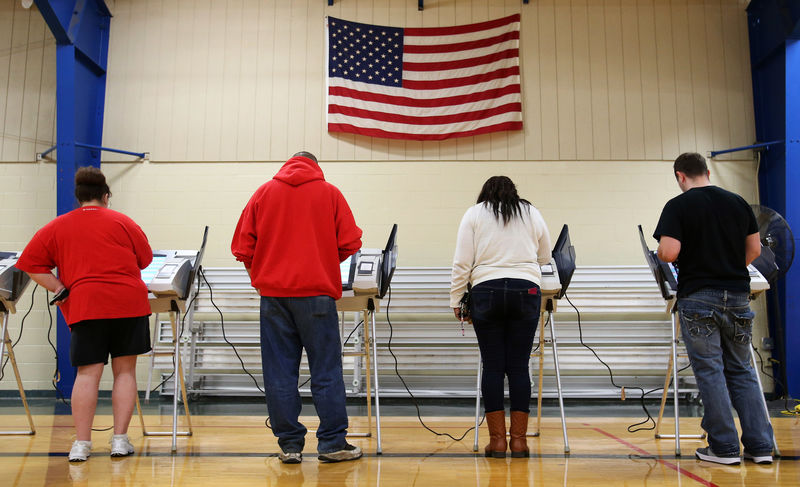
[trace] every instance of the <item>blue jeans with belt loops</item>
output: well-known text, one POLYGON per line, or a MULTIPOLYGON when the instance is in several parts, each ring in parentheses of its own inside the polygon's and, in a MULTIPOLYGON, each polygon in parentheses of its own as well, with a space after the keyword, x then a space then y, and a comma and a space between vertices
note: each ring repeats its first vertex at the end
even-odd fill
POLYGON ((485 412, 504 411, 504 378, 508 377, 510 406, 511 411, 529 412, 531 385, 529 363, 534 337, 538 323, 541 303, 541 294, 538 286, 530 281, 511 278, 501 278, 487 281, 477 284, 472 291, 471 313, 481 355, 483 371, 481 389, 485 412))
POLYGON ((317 433, 319 453, 329 453, 345 448, 348 423, 346 408, 346 395, 342 372, 341 345, 338 316, 334 299, 328 296, 306 297, 261 297, 261 355, 267 406, 273 433, 278 439, 278 443, 284 452, 302 452, 305 442, 306 427, 298 421, 302 405, 298 389, 299 368, 301 360, 302 348, 306 350, 310 370, 312 399, 320 421, 317 433))
POLYGON ((704 414, 701 425, 708 435, 708 444, 717 455, 738 455, 740 451, 739 441, 732 411, 732 407, 738 414, 742 429, 741 441, 746 451, 751 454, 772 454, 772 429, 764 410, 762 402, 762 393, 757 382, 756 373, 750 362, 751 355, 750 351, 754 313, 750 308, 748 294, 714 289, 702 289, 678 300, 677 307, 680 319, 681 330, 704 407, 704 414))

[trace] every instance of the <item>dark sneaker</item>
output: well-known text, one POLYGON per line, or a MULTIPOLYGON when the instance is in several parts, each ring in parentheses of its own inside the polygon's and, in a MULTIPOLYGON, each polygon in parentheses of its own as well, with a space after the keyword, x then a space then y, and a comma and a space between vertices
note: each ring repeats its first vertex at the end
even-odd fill
POLYGON ((774 461, 771 453, 751 454, 745 450, 744 455, 744 459, 749 460, 755 463, 760 464, 770 464, 774 461))
POLYGON ((329 463, 346 461, 355 460, 361 457, 363 453, 360 447, 347 443, 343 449, 333 452, 319 454, 319 461, 329 463))
POLYGON ((727 465, 738 465, 742 461, 738 455, 720 456, 713 452, 709 446, 705 448, 700 448, 696 450, 695 455, 697 459, 710 462, 727 465))
POLYGON ((286 464, 297 464, 302 462, 302 453, 298 452, 286 452, 280 451, 278 456, 281 461, 286 464))

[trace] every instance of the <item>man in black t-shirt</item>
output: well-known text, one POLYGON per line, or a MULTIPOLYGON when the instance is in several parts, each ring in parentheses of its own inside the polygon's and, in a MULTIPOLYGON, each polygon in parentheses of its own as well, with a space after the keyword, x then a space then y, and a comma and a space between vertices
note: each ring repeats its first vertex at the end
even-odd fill
POLYGON ((736 194, 711 185, 705 159, 698 153, 685 153, 676 158, 673 169, 676 179, 683 193, 672 199, 665 205, 653 236, 659 240, 658 257, 665 262, 676 262, 678 269, 677 307, 683 336, 704 406, 703 428, 708 434, 709 447, 696 449, 697 459, 724 464, 739 464, 739 440, 731 409, 735 408, 741 421, 744 458, 759 463, 772 463, 772 428, 762 406, 761 392, 750 359, 750 346, 754 314, 749 307, 749 274, 746 266, 760 255, 760 239, 754 214, 744 199, 736 194))

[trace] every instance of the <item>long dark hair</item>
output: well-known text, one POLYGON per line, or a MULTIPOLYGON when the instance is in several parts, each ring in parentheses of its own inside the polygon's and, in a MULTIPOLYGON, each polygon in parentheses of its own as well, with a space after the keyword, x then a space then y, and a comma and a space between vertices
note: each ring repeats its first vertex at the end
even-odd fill
POLYGON ((477 203, 486 203, 498 220, 502 217, 504 225, 507 225, 509 221, 515 217, 522 215, 521 205, 531 205, 529 201, 522 199, 518 196, 517 190, 512 180, 505 176, 493 176, 485 182, 477 199, 477 203))

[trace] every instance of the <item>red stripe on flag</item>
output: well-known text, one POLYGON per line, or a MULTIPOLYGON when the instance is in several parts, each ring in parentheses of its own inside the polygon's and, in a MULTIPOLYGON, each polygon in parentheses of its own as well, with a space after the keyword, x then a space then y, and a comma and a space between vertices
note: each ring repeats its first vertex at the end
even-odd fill
POLYGON ((328 123, 328 132, 341 132, 357 134, 366 136, 396 139, 415 140, 445 140, 451 138, 473 136, 500 131, 515 130, 522 130, 522 122, 504 122, 502 123, 467 131, 450 133, 430 134, 413 134, 387 131, 376 129, 361 128, 348 124, 344 124, 328 123))
POLYGON ((494 37, 459 43, 432 45, 413 45, 405 44, 403 48, 403 53, 416 54, 445 53, 476 49, 490 46, 512 40, 518 40, 520 37, 519 30, 505 33, 494 37))
POLYGON ((342 87, 329 87, 329 95, 347 97, 364 101, 375 102, 394 105, 412 107, 439 107, 465 104, 495 98, 499 98, 507 94, 520 93, 520 84, 513 84, 501 88, 493 89, 470 94, 430 99, 421 99, 368 92, 342 87))
POLYGON ((478 57, 452 61, 423 63, 415 62, 403 62, 403 70, 416 71, 439 71, 456 69, 473 67, 492 63, 503 59, 516 58, 519 54, 519 49, 515 48, 478 57))
POLYGON ((517 102, 489 108, 484 110, 466 112, 446 115, 426 116, 414 116, 378 111, 367 110, 333 104, 328 106, 328 113, 337 113, 349 116, 386 122, 407 124, 414 125, 441 125, 469 121, 481 120, 493 116, 505 113, 514 112, 521 112, 521 103, 517 102))
POLYGON ((519 75, 520 71, 518 65, 513 67, 505 68, 483 74, 475 75, 467 77, 427 81, 417 80, 403 80, 402 88, 417 90, 428 90, 450 88, 471 85, 493 80, 505 78, 510 76, 519 75))
POLYGON ((479 23, 464 25, 448 27, 410 28, 404 28, 404 36, 436 36, 451 35, 469 33, 492 29, 509 24, 520 21, 520 14, 515 14, 507 17, 479 23))

